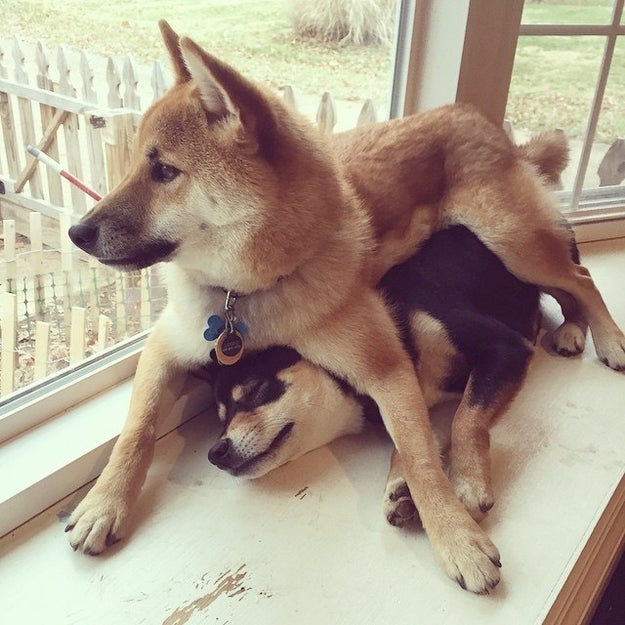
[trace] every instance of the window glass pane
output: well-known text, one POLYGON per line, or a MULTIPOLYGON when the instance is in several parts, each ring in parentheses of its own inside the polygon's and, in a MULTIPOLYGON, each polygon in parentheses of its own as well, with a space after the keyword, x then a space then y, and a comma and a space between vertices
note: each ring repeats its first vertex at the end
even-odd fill
POLYGON ((363 109, 369 119, 386 117, 390 93, 397 0, 298 1, 294 0, 217 0, 201 3, 166 3, 137 0, 103 3, 98 0, 51 2, 44 0, 4 0, 0 28, 0 76, 14 85, 1 101, 3 126, 0 132, 0 179, 5 185, 5 194, 0 196, 0 210, 3 221, 0 243, 0 294, 12 293, 1 300, 3 324, 2 394, 28 386, 38 377, 54 375, 58 370, 149 328, 164 306, 166 295, 157 269, 124 276, 88 260, 69 243, 66 234, 69 215, 75 221, 96 202, 41 163, 32 172, 27 168, 33 161, 25 146, 35 144, 103 196, 125 173, 139 112, 147 107, 168 81, 169 70, 156 21, 165 14, 172 27, 254 79, 286 94, 293 86, 296 105, 315 122, 325 91, 325 131, 355 127, 363 109), (82 102, 80 106, 64 114, 62 102, 28 92, 32 86, 82 102), (43 144, 44 133, 50 132, 55 139, 43 144), (97 114, 93 117, 81 111, 91 106, 97 114), (154 70, 157 59, 164 62, 154 70))
POLYGON ((613 58, 600 113, 592 152, 593 158, 590 163, 584 186, 588 187, 612 185, 621 185, 625 177, 625 99, 623 95, 625 91, 625 42, 623 37, 619 37, 616 42, 613 58))
POLYGON ((523 11, 522 24, 606 24, 611 22, 614 0, 526 0, 523 11))
POLYGON ((511 123, 515 141, 522 143, 532 135, 546 130, 563 129, 571 146, 571 162, 563 176, 564 189, 572 189, 579 157, 597 80, 605 39, 601 37, 577 36, 539 37, 521 36, 518 43, 505 118, 511 123))

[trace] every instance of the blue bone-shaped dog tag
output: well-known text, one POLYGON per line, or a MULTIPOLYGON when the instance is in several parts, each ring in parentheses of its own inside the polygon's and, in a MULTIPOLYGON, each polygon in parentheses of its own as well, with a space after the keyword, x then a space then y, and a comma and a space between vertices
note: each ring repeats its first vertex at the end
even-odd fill
MULTIPOLYGON (((211 315, 207 321, 208 326, 203 334, 205 341, 215 341, 225 329, 226 323, 224 319, 218 315, 211 315)), ((241 322, 234 323, 234 327, 243 337, 247 332, 247 327, 245 323, 241 322)))

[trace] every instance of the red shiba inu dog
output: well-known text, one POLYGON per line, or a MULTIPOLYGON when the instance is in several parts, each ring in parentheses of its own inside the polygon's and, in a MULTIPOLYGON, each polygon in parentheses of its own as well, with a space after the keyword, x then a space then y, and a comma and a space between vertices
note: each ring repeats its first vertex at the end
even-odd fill
POLYGON ((521 279, 552 290, 564 305, 566 322, 555 341, 562 350, 577 351, 583 348, 588 322, 599 357, 614 369, 625 369, 625 337, 616 326, 587 271, 569 258, 570 235, 536 169, 505 135, 471 107, 457 104, 420 115, 366 126, 328 141, 285 103, 161 22, 161 30, 175 70, 175 85, 144 113, 136 138, 134 160, 124 180, 69 231, 73 242, 102 262, 123 269, 137 269, 162 260, 168 262, 168 304, 149 337, 139 363, 127 421, 100 478, 69 519, 71 546, 94 555, 124 535, 131 507, 140 490, 153 454, 156 413, 168 381, 177 373, 207 361, 213 348, 221 364, 236 362, 244 350, 285 344, 344 378, 375 401, 402 460, 405 478, 437 557, 448 575, 473 592, 486 592, 500 580, 499 552, 456 496, 442 468, 428 420, 426 406, 409 357, 375 285, 390 267, 408 258, 435 231, 453 223, 466 225, 521 279))

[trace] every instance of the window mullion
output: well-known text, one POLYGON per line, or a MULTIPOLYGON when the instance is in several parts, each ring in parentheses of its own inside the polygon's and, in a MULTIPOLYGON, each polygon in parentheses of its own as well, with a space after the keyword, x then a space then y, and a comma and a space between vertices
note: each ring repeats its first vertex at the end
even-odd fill
POLYGON ((606 40, 600 71, 596 86, 584 140, 573 189, 571 204, 571 211, 578 207, 586 174, 598 122, 614 52, 618 28, 622 15, 624 0, 617 0, 612 19, 612 26, 606 40))

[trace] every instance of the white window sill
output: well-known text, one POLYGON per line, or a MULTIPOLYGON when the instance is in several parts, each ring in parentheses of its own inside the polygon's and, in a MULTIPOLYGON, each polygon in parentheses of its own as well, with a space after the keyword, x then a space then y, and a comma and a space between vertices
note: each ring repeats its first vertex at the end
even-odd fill
MULTIPOLYGON (((105 465, 127 414, 133 378, 128 379, 82 402, 0 445, 3 471, 0 477, 0 536, 4 535, 72 492, 97 477, 105 465)), ((160 438, 208 406, 211 396, 209 386, 191 375, 174 383, 159 422, 157 434, 160 438)))
MULTIPOLYGON (((103 623, 107 624, 197 622, 295 622, 302 625, 341 621, 348 625, 419 620, 433 624, 497 625, 504 623, 561 625, 585 621, 625 541, 623 376, 599 365, 590 341, 584 356, 567 360, 550 355, 539 345, 524 388, 509 410, 493 427, 491 455, 497 502, 484 525, 502 552, 504 580, 492 597, 474 597, 461 592, 441 572, 423 535, 391 529, 382 518, 380 502, 390 451, 390 441, 376 433, 335 442, 255 482, 239 481, 209 465, 205 452, 218 427, 215 419, 194 418, 161 440, 135 515, 134 531, 105 557, 88 558, 69 549, 58 520, 80 497, 69 497, 0 540, 1 601, 6 622, 103 623)), ((125 416, 131 386, 129 380, 43 425, 2 447, 2 499, 25 517, 36 513, 35 499, 45 507, 94 477, 104 464, 125 416)), ((619 325, 625 328, 625 292, 621 286, 625 263, 625 239, 581 245, 582 254, 619 325)), ((183 391, 172 389, 172 397, 180 397, 161 433, 207 404, 206 385, 189 378, 183 391)))

